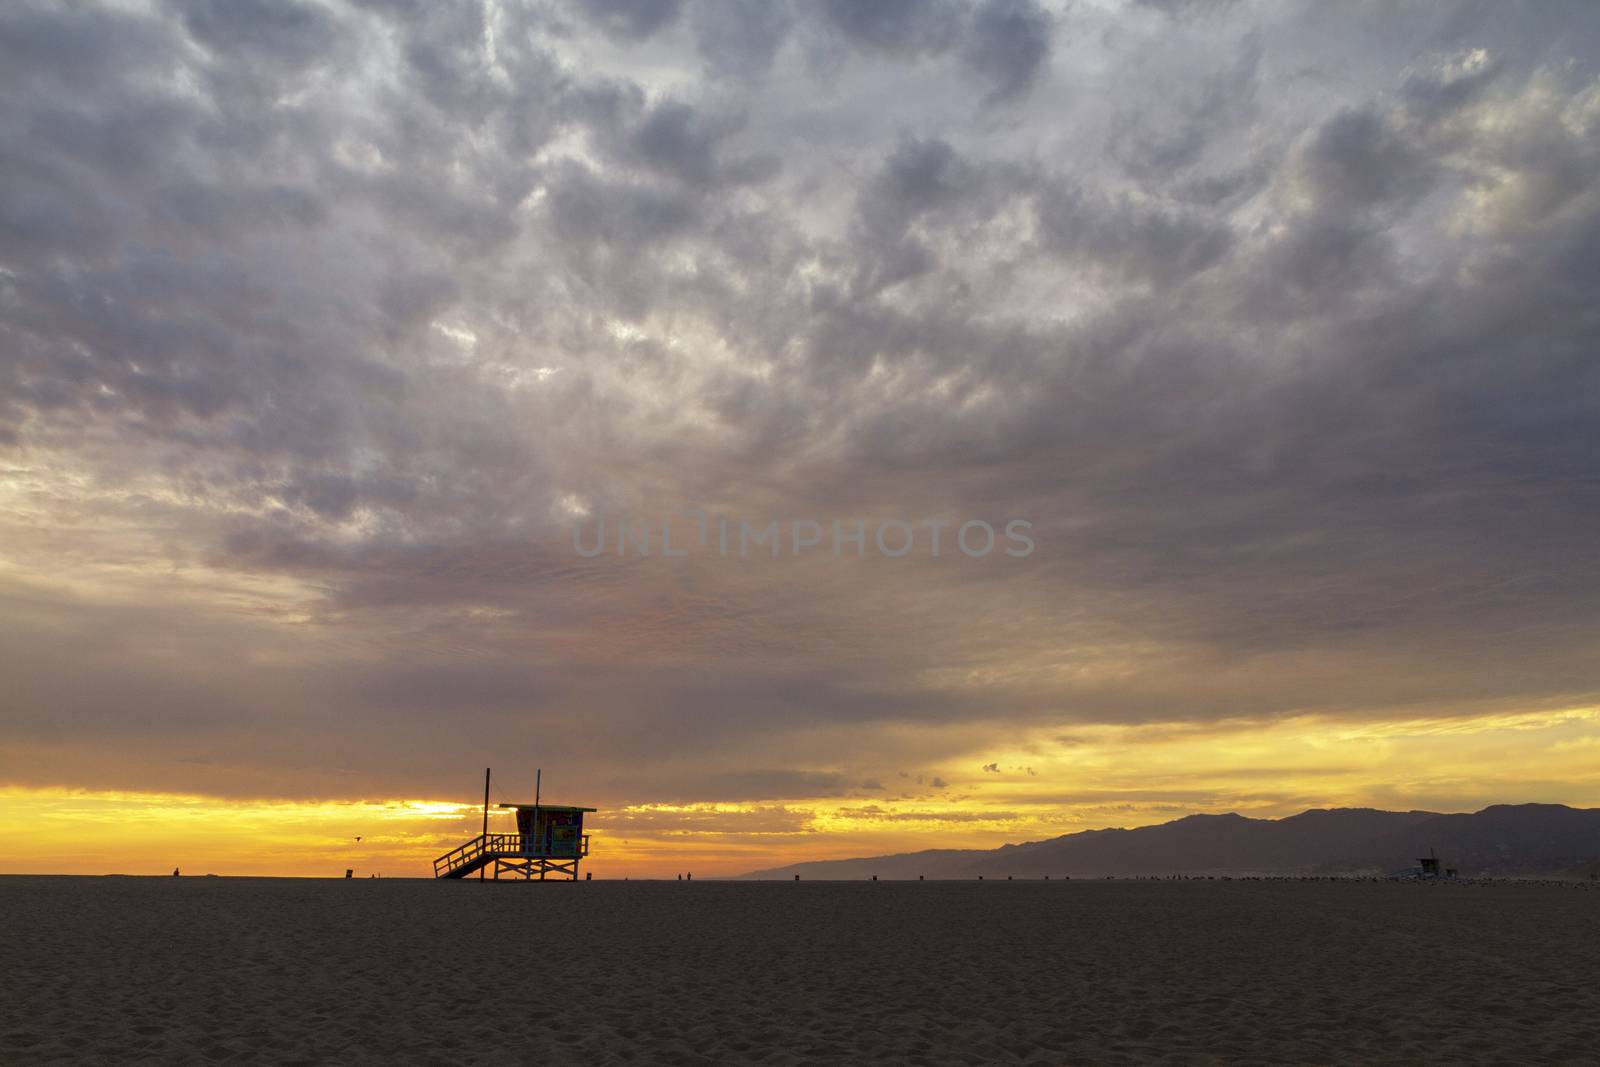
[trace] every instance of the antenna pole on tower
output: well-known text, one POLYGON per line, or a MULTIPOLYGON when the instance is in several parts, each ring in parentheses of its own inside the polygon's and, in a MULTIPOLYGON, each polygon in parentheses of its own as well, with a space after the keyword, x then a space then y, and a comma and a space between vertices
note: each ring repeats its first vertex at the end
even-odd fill
MULTIPOLYGON (((482 827, 482 835, 486 838, 487 832, 487 821, 490 792, 491 769, 486 767, 485 776, 485 782, 482 827)), ((484 869, 480 866, 480 880, 484 880, 485 874, 484 869)), ((487 846, 486 839, 483 845, 487 846)))

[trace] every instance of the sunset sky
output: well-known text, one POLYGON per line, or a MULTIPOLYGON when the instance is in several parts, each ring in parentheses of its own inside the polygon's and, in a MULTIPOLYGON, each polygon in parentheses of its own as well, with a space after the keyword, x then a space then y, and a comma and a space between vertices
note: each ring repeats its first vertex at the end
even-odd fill
POLYGON ((548 802, 591 805, 595 877, 732 873, 799 860, 1002 843, 1226 810, 1275 817, 1325 805, 1468 811, 1496 802, 1600 803, 1600 6, 1576 4, 957 0, 118 3, 0 5, 0 872, 428 875, 433 858, 477 832, 484 766, 495 768, 494 801, 531 801, 538 766, 548 802), (957 531, 981 520, 997 534, 991 552, 962 552, 957 531), (623 521, 651 527, 650 555, 616 533, 623 521), (779 538, 739 553, 740 523, 779 538))

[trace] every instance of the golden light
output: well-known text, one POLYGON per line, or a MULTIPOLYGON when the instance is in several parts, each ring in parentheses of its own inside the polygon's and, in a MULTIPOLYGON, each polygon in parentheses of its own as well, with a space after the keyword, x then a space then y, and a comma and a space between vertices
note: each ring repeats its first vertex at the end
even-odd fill
MULTIPOLYGON (((685 870, 712 877, 801 861, 937 848, 986 848, 1094 828, 1153 824, 1195 812, 1235 811, 1256 817, 1281 817, 1316 805, 1470 810, 1534 791, 1541 800, 1585 806, 1600 804, 1600 708, 1584 708, 1364 723, 1312 718, 1174 726, 1101 726, 1037 731, 1022 743, 909 775, 884 777, 887 788, 774 802, 618 804, 593 815, 590 868, 599 877, 670 877, 685 870)), ((426 799, 288 801, 134 792, 0 788, 0 866, 15 872, 169 874, 174 867, 193 874, 324 876, 429 876, 432 859, 479 832, 482 809, 473 803, 426 799)))

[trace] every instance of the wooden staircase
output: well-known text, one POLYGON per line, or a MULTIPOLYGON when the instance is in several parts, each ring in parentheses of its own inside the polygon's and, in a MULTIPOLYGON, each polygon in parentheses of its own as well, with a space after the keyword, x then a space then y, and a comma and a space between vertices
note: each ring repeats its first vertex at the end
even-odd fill
POLYGON ((435 875, 439 878, 458 879, 476 871, 501 855, 521 854, 522 838, 520 834, 481 834, 434 861, 435 875))

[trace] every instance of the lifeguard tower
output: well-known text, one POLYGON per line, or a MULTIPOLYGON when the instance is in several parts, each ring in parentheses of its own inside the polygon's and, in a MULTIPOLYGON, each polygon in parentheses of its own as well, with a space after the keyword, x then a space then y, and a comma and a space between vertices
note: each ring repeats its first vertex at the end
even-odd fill
POLYGON ((487 775, 483 833, 434 861, 435 877, 443 879, 462 879, 472 873, 487 870, 496 881, 504 875, 512 879, 533 880, 577 880, 579 861, 588 855, 589 836, 583 832, 583 816, 596 808, 544 804, 538 800, 531 804, 503 803, 496 807, 515 811, 516 833, 488 833, 487 775))

